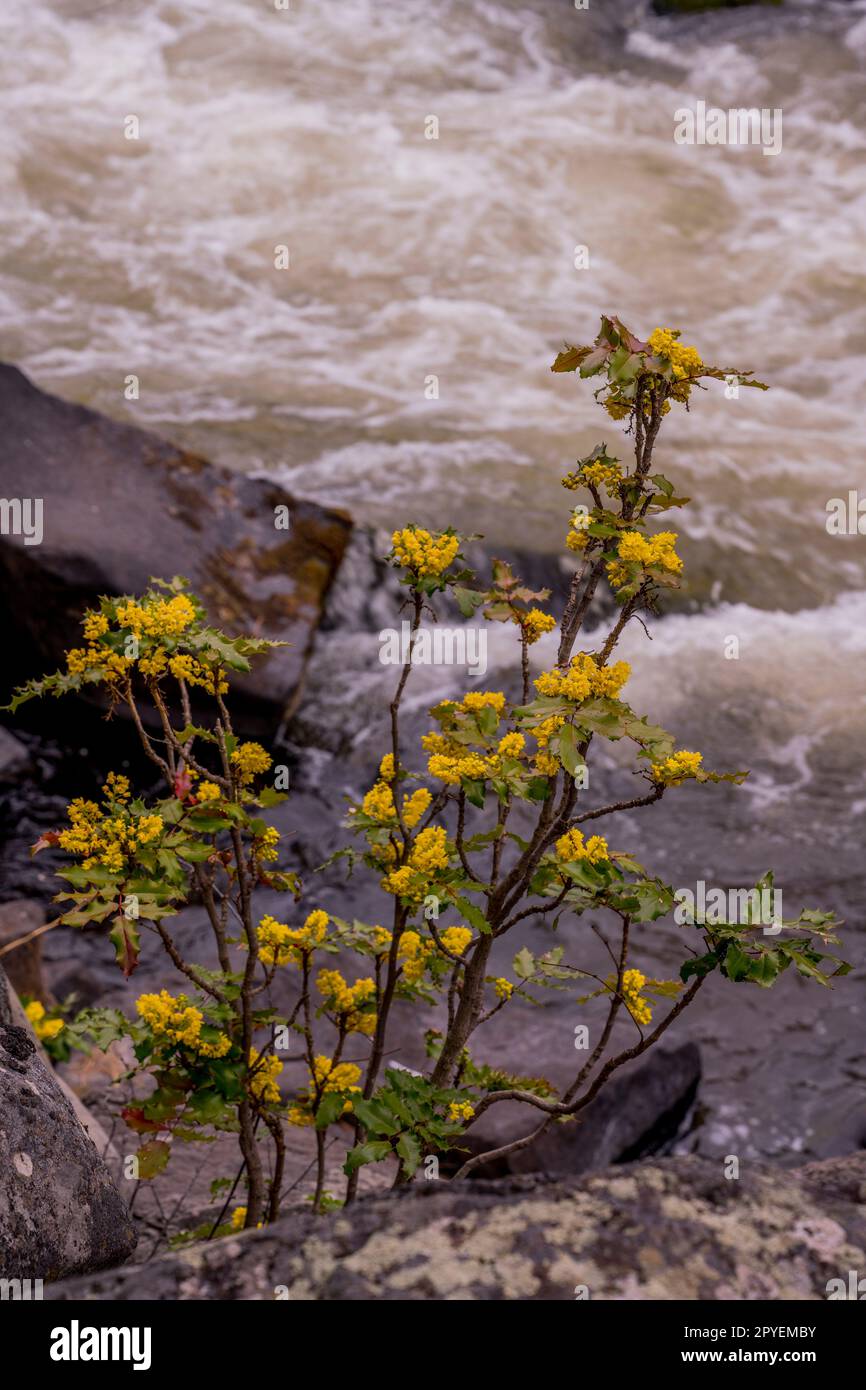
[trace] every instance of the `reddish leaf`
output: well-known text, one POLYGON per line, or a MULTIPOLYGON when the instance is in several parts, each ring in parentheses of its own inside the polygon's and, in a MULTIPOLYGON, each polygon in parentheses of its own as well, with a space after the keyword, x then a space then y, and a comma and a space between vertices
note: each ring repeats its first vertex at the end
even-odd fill
POLYGON ((109 938, 114 946, 118 963, 125 978, 129 978, 139 963, 140 955, 140 942, 139 933, 134 921, 129 920, 123 916, 117 916, 114 926, 109 934, 109 938))
POLYGON ((35 843, 30 848, 30 853, 32 857, 39 853, 41 850, 58 845, 60 838, 60 833, 56 831, 48 831, 43 833, 35 843))
POLYGON ((121 1117, 129 1128, 139 1133, 151 1133, 164 1131, 166 1127, 164 1120, 156 1122, 147 1119, 142 1108, 126 1107, 121 1110, 121 1117))

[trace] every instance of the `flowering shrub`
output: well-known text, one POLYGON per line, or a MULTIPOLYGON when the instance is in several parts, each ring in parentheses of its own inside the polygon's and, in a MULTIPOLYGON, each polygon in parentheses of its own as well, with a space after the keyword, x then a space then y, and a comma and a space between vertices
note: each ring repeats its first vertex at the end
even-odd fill
MULTIPOLYGON (((659 328, 643 343, 615 319, 604 319, 595 345, 565 349, 552 369, 601 379, 596 396, 633 437, 633 462, 627 467, 600 445, 562 481, 587 499, 572 519, 565 543, 579 558, 560 623, 543 607, 550 594, 530 590, 500 561, 484 588, 462 561, 459 535, 407 526, 395 532, 390 557, 407 592, 413 642, 436 596, 450 590, 465 615, 514 625, 521 697, 515 704, 501 691, 474 690, 435 706, 416 762, 401 740, 401 701, 412 670, 411 649, 390 704, 391 739, 371 786, 350 809, 347 825, 357 843, 337 855, 362 859, 381 885, 385 925, 335 917, 313 907, 284 922, 253 909, 258 885, 300 896, 297 877, 278 867, 279 835, 259 813, 284 798, 264 782, 272 762, 264 747, 236 739, 225 700, 229 670, 243 670, 272 644, 224 634, 206 625, 203 609, 181 580, 152 588, 141 598, 106 599, 84 619, 84 645, 69 653, 67 669, 19 691, 13 702, 97 683, 127 707, 144 750, 163 775, 167 793, 152 806, 134 797, 126 777, 109 774, 101 803, 75 800, 65 827, 40 838, 68 852, 65 925, 105 924, 126 975, 138 964, 141 925, 157 938, 186 983, 184 992, 141 995, 134 1021, 116 1011, 86 1010, 73 1027, 102 1046, 125 1035, 153 1086, 146 1099, 123 1113, 141 1137, 140 1176, 151 1177, 167 1163, 173 1141, 205 1138, 213 1129, 238 1132, 246 1200, 213 1230, 255 1226, 279 1213, 287 1123, 315 1135, 318 1209, 335 1205, 324 1189, 326 1133, 340 1121, 355 1131, 344 1169, 351 1201, 362 1165, 388 1161, 398 1183, 410 1181, 428 1156, 460 1145, 461 1136, 499 1101, 520 1101, 536 1116, 531 1130, 495 1155, 526 1145, 555 1120, 582 1112, 617 1068, 649 1049, 696 996, 711 972, 767 988, 789 965, 824 984, 849 968, 823 948, 837 941, 833 914, 807 910, 765 935, 761 921, 692 921, 693 943, 675 980, 650 979, 632 960, 636 928, 672 913, 675 890, 618 847, 606 819, 653 803, 684 783, 743 782, 745 771, 714 771, 623 699, 631 667, 612 656, 626 624, 681 578, 676 531, 650 529, 656 518, 686 504, 652 462, 656 438, 667 411, 730 370, 711 368, 671 330, 659 328), (476 1060, 470 1047, 483 1024, 518 997, 535 1000, 539 990, 586 988, 608 1002, 598 1039, 570 1085, 559 1094, 544 1077, 517 1077, 476 1060), (492 945, 530 919, 551 923, 603 909, 618 923, 611 972, 599 977, 558 946, 537 956, 523 944, 513 955, 512 978, 490 972, 492 945), (627 740, 634 752, 639 794, 609 805, 594 805, 584 772, 594 740, 627 740), (442 1026, 425 1034, 429 1065, 424 1075, 383 1063, 396 1004, 436 1006, 442 1026), (216 941, 219 971, 187 961, 165 924, 196 889, 216 941), (574 650, 593 596, 606 580, 619 608, 609 631, 588 650, 574 650), (308 1079, 293 1096, 283 1097, 279 1032, 299 1037, 308 1079), (531 680, 529 647, 559 626, 556 665, 531 680), (293 1012, 279 1017, 267 1001, 277 971, 288 972, 296 987, 293 1012), (636 1032, 630 1047, 613 1048, 614 1026, 622 1010, 636 1032), (209 724, 192 724, 191 687, 213 708, 209 724), (359 963, 351 981, 326 958, 348 949, 359 963), (268 1169, 261 1156, 262 1138, 272 1145, 268 1169)), ((460 1178, 482 1161, 478 1154, 462 1163, 460 1178)))

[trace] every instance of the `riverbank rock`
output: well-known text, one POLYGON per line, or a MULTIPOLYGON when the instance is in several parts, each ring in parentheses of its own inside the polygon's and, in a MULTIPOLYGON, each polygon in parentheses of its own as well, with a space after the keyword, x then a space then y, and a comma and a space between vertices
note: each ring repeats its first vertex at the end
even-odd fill
POLYGON ((44 393, 12 366, 0 364, 0 495, 9 500, 41 502, 41 524, 35 508, 22 510, 22 533, 0 536, 0 576, 6 594, 1 631, 10 684, 61 665, 63 651, 78 640, 80 613, 103 593, 140 592, 152 577, 186 576, 206 603, 212 621, 232 631, 247 631, 288 643, 256 667, 255 677, 238 680, 235 706, 248 727, 271 733, 295 706, 322 608, 352 530, 344 514, 290 496, 273 483, 230 473, 145 431, 44 393), (275 524, 289 518, 288 530, 275 524))
POLYGON ((727 1180, 722 1159, 675 1158, 616 1168, 585 1178, 518 1177, 476 1184, 423 1183, 402 1192, 365 1197, 348 1210, 324 1217, 296 1209, 270 1228, 224 1239, 133 1267, 66 1282, 45 1292, 52 1299, 391 1300, 678 1300, 823 1299, 866 1260, 866 1154, 787 1171, 744 1163, 739 1179, 727 1180))
MULTIPOLYGON (((511 1154, 479 1164, 469 1175, 472 1180, 539 1171, 555 1174, 579 1174, 658 1152, 674 1137, 695 1100, 701 1073, 700 1051, 696 1044, 690 1042, 679 1048, 655 1051, 642 1063, 613 1077, 579 1119, 554 1123, 530 1145, 511 1154)), ((448 1152, 442 1165, 445 1172, 455 1172, 468 1157, 502 1146, 528 1133, 543 1116, 524 1104, 505 1102, 492 1107, 461 1141, 461 1149, 448 1152)))
POLYGON ((4 972, 0 968, 0 1278, 36 1278, 50 1281, 120 1263, 132 1253, 136 1242, 129 1213, 98 1150, 87 1133, 21 1017, 15 1013, 4 972))

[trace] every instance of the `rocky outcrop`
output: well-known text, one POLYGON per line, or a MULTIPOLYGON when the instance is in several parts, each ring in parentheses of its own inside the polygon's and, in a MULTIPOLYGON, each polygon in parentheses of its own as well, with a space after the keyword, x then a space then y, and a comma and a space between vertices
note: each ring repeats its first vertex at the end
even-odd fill
POLYGON ((347 1211, 324 1217, 296 1210, 268 1229, 225 1238, 135 1267, 66 1282, 45 1292, 53 1299, 388 1300, 752 1300, 820 1300, 866 1262, 866 1154, 789 1171, 745 1163, 738 1178, 726 1178, 724 1163, 694 1157, 670 1159, 613 1169, 587 1178, 517 1177, 478 1184, 433 1182, 396 1193, 365 1197, 347 1211))
POLYGON ((129 1214, 103 1160, 38 1047, 23 1017, 13 1011, 14 998, 10 995, 4 973, 0 969, 0 1278, 54 1280, 120 1263, 132 1253, 136 1242, 129 1214))
POLYGON ((272 732, 296 701, 323 604, 347 543, 352 525, 344 515, 289 496, 278 485, 225 471, 146 432, 44 393, 15 368, 0 364, 0 495, 10 504, 29 502, 16 523, 14 504, 0 538, 0 577, 5 593, 2 639, 9 683, 58 667, 64 649, 76 643, 80 612, 102 593, 139 592, 153 576, 168 579, 179 573, 190 579, 217 624, 235 631, 251 631, 287 643, 256 669, 255 677, 237 681, 236 708, 264 732, 272 732), (288 517, 288 530, 275 526, 288 517))

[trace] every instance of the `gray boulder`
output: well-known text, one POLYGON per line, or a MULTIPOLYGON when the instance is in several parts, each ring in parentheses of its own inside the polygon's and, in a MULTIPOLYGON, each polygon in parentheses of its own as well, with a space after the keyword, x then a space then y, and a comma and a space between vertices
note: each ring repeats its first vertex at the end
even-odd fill
POLYGON ((105 1164, 27 1028, 15 1019, 4 973, 0 969, 0 1278, 52 1280, 93 1271, 126 1260, 137 1242, 128 1210, 113 1182, 105 1164))
MULTIPOLYGON (((551 1174, 579 1174, 663 1151, 677 1133, 696 1096, 701 1074, 700 1050, 694 1042, 675 1049, 656 1049, 645 1059, 615 1075, 579 1117, 554 1123, 533 1143, 506 1156, 480 1163, 469 1175, 472 1180, 541 1171, 551 1174)), ((447 1153, 442 1167, 446 1173, 454 1173, 467 1158, 505 1145, 529 1133, 543 1116, 522 1103, 503 1102, 492 1107, 461 1140, 461 1148, 447 1153)))
POLYGON ((250 631, 288 644, 257 665, 255 677, 239 680, 235 705, 253 728, 272 733, 296 701, 322 608, 352 529, 346 515, 295 499, 274 484, 224 470, 151 434, 42 392, 16 368, 0 363, 0 496, 10 502, 41 501, 42 528, 35 528, 36 512, 22 513, 25 533, 0 536, 0 574, 5 594, 2 636, 10 684, 61 665, 63 651, 77 642, 80 612, 101 594, 141 591, 152 577, 187 576, 206 604, 212 621, 234 631, 250 631), (290 529, 275 527, 275 507, 289 507, 290 529))
POLYGON ((347 1210, 322 1218, 296 1209, 270 1228, 221 1239, 133 1267, 64 1282, 45 1292, 50 1299, 130 1301, 140 1299, 350 1301, 427 1299, 573 1301, 576 1297, 606 1300, 824 1300, 830 1279, 848 1281, 848 1271, 866 1268, 866 1154, 789 1171, 749 1163, 735 1181, 725 1177, 723 1161, 685 1157, 628 1165, 583 1178, 517 1177, 481 1183, 423 1183, 400 1192, 364 1197, 347 1210))

